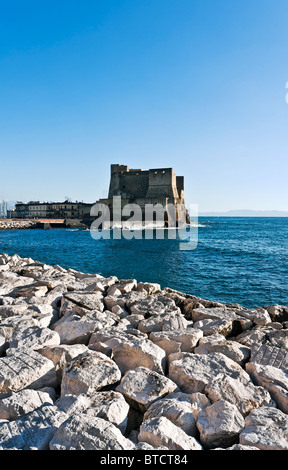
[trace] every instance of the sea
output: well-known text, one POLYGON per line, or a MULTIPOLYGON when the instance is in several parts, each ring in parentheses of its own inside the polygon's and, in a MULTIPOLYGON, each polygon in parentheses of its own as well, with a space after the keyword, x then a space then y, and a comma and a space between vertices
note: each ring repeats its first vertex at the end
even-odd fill
POLYGON ((22 257, 30 257, 35 260, 51 265, 57 265, 87 273, 97 273, 107 277, 116 276, 120 279, 135 279, 139 282, 158 282, 162 288, 167 287, 208 300, 231 304, 239 304, 249 308, 253 308, 278 304, 288 306, 288 217, 199 217, 195 231, 198 240, 191 248, 185 249, 185 243, 177 238, 169 236, 169 230, 162 239, 156 236, 150 238, 138 237, 114 239, 112 230, 110 237, 95 239, 89 230, 59 228, 46 230, 40 229, 8 230, 0 231, 0 253, 17 254, 22 257))

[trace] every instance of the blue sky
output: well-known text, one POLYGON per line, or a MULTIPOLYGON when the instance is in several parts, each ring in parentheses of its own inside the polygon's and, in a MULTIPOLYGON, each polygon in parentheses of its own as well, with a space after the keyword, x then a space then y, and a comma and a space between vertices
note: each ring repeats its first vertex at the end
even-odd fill
POLYGON ((233 209, 288 210, 287 185, 288 163, 288 105, 286 101, 288 75, 288 0, 89 0, 1 1, 0 26, 0 199, 17 200, 63 200, 65 196, 90 202, 107 195, 111 163, 122 163, 135 168, 173 167, 176 173, 185 176, 186 203, 199 204, 199 211, 223 211, 233 209))

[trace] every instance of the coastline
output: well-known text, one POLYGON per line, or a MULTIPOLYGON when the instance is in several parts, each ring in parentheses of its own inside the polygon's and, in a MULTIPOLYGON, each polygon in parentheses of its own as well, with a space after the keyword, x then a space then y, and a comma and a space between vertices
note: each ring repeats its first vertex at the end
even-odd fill
POLYGON ((87 225, 83 222, 77 219, 16 219, 0 219, 0 230, 14 230, 35 229, 66 228, 87 228, 87 225))
POLYGON ((32 259, 1 254, 0 262, 0 449, 72 450, 81 448, 99 450, 139 450, 146 451, 231 449, 236 450, 288 450, 288 306, 267 306, 252 309, 209 301, 152 283, 84 273, 59 266, 50 266, 32 259))

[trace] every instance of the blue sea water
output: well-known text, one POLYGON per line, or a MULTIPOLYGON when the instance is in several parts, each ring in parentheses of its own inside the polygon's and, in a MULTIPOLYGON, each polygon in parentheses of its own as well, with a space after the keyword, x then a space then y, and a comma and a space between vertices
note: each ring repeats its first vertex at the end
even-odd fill
POLYGON ((121 279, 135 278, 139 281, 160 283, 162 288, 168 287, 206 299, 227 303, 238 303, 247 307, 255 307, 275 304, 288 305, 288 218, 203 217, 199 218, 198 237, 198 244, 195 250, 179 250, 179 241, 167 238, 163 240, 148 240, 144 239, 96 240, 91 237, 90 231, 70 229, 57 229, 45 230, 37 229, 0 231, 0 253, 17 254, 52 265, 57 264, 66 268, 70 267, 83 272, 98 273, 107 276, 114 275, 121 279))

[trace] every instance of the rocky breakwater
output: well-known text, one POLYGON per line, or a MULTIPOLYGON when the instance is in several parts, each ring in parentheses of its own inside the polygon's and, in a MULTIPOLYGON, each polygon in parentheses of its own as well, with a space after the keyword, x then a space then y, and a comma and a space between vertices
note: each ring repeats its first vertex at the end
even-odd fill
POLYGON ((36 224, 35 221, 31 220, 24 220, 4 219, 0 219, 0 230, 22 229, 33 228, 37 225, 36 224))
POLYGON ((0 449, 83 450, 201 450, 219 449, 246 450, 288 450, 288 308, 282 306, 248 309, 238 305, 225 305, 204 300, 153 284, 83 273, 57 266, 49 266, 33 260, 1 254, 0 262, 0 449))

